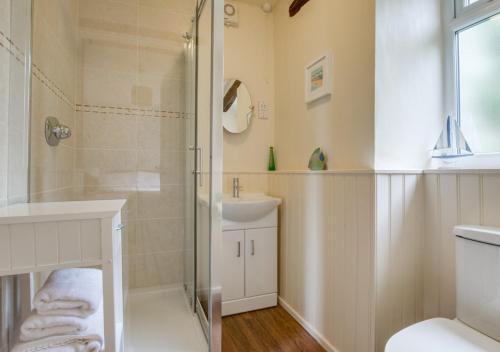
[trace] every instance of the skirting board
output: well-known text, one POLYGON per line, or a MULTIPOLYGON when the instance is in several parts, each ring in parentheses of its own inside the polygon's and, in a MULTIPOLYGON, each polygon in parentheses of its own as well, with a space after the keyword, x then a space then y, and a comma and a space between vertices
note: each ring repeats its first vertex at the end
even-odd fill
POLYGON ((222 316, 237 314, 250 311, 273 307, 277 305, 277 293, 272 293, 274 294, 270 294, 259 296, 224 302, 222 302, 222 316))
POLYGON ((301 316, 283 299, 280 296, 278 299, 280 304, 298 323, 328 352, 340 352, 320 333, 309 323, 301 316))

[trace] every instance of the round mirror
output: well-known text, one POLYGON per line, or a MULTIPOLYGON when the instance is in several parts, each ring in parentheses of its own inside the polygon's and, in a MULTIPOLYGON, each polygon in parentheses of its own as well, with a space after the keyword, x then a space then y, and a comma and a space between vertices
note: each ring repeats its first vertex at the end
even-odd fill
POLYGON ((254 109, 249 91, 244 83, 237 79, 229 79, 224 81, 223 121, 223 125, 226 130, 231 133, 242 133, 249 127, 254 109))

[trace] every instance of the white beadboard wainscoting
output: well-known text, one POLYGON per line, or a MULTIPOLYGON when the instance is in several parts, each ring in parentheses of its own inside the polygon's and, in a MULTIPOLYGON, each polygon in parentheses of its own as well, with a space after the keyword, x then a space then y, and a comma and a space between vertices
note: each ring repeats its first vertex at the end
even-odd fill
POLYGON ((439 316, 455 318, 455 244, 452 230, 455 225, 462 224, 500 226, 500 171, 458 171, 400 171, 326 172, 226 173, 225 190, 230 191, 230 178, 240 176, 245 192, 265 192, 284 199, 280 208, 279 239, 279 292, 281 304, 329 351, 347 352, 368 351, 383 352, 386 341, 394 333, 421 320, 439 316))
POLYGON ((457 224, 478 225, 500 227, 500 172, 480 172, 474 173, 468 172, 466 173, 429 173, 425 174, 426 227, 424 235, 425 250, 423 260, 425 264, 424 277, 424 317, 442 316, 451 318, 455 317, 455 246, 452 228, 457 224))
POLYGON ((376 269, 376 318, 375 322, 376 352, 383 352, 385 343, 390 336, 400 330, 419 321, 435 317, 456 318, 455 269, 455 238, 452 232, 454 226, 461 224, 470 225, 500 226, 500 171, 458 171, 426 171, 422 173, 376 173, 376 233, 375 265, 376 269))
POLYGON ((269 193, 283 199, 280 213, 279 258, 279 289, 280 301, 328 351, 355 351, 364 352, 373 350, 374 336, 374 274, 374 251, 373 210, 374 180, 373 173, 281 173, 269 175, 269 193))
POLYGON ((383 352, 388 338, 401 329, 422 320, 423 316, 423 260, 424 240, 423 234, 424 226, 424 174, 376 174, 376 246, 375 250, 376 284, 376 320, 375 324, 376 352, 383 352))

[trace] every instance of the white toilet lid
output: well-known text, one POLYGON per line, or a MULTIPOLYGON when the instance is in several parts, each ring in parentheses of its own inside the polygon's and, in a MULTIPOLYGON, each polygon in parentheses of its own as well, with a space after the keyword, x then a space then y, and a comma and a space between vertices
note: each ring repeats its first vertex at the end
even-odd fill
POLYGON ((500 352, 500 342, 492 339, 458 321, 441 318, 437 318, 418 323, 403 330, 391 337, 386 346, 385 352, 442 352, 446 351, 475 352, 500 352))

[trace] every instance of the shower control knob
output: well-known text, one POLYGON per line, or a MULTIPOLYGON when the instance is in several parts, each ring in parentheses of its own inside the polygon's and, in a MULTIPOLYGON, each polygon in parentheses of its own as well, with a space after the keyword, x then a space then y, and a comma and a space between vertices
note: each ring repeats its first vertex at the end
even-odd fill
POLYGON ((67 126, 60 124, 57 118, 53 117, 47 117, 45 125, 45 136, 47 143, 51 146, 57 146, 62 139, 66 139, 71 137, 71 129, 67 126))
POLYGON ((69 127, 63 125, 59 125, 61 126, 54 127, 53 132, 55 136, 59 139, 66 139, 70 137, 71 135, 71 131, 69 127))

